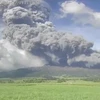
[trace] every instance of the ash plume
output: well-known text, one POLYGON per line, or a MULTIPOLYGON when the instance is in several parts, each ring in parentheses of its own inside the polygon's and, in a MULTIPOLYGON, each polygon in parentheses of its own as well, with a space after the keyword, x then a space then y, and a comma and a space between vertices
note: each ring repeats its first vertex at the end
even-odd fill
POLYGON ((100 64, 100 53, 92 50, 93 44, 93 43, 87 41, 81 36, 77 36, 70 33, 58 32, 53 25, 49 20, 50 14, 50 8, 48 4, 45 1, 41 0, 29 0, 31 1, 25 0, 1 0, 0 3, 0 15, 5 23, 5 27, 3 31, 3 40, 1 40, 0 47, 0 69, 7 69, 11 68, 11 69, 15 68, 15 69, 23 67, 34 67, 48 65, 46 64, 53 66, 53 65, 60 66, 64 66, 93 67, 98 67, 100 64), (8 47, 4 46, 7 42, 8 40, 8 47), (13 49, 9 51, 9 48, 13 48, 13 49), (24 52, 24 54, 22 53, 20 52, 24 52))

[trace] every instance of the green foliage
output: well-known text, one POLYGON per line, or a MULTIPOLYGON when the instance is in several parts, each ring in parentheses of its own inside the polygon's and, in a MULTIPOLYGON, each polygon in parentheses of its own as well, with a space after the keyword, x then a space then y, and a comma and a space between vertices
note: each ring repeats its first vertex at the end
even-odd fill
POLYGON ((0 84, 0 100, 100 100, 100 83, 87 83, 83 82, 80 84, 81 83, 75 84, 70 84, 66 83, 68 84, 63 83, 59 84, 49 83, 51 84, 45 83, 38 84, 36 83, 32 84, 28 83, 12 83, 0 84))
POLYGON ((48 75, 43 75, 42 77, 46 79, 47 80, 56 80, 56 78, 52 76, 48 75))
POLYGON ((62 78, 58 78, 60 79, 57 79, 58 84, 59 83, 66 82, 66 79, 62 78))
POLYGON ((0 83, 14 83, 14 80, 12 79, 2 79, 1 78, 0 83))
POLYGON ((31 79, 26 79, 22 81, 25 83, 40 83, 45 82, 45 79, 41 78, 37 79, 39 78, 35 78, 31 79))
POLYGON ((100 77, 88 77, 82 80, 87 81, 91 81, 96 82, 100 82, 100 77))

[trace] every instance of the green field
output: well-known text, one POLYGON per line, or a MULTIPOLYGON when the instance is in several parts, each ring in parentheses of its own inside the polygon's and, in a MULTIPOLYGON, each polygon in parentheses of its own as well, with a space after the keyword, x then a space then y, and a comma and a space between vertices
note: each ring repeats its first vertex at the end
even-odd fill
POLYGON ((100 100, 100 83, 94 82, 90 82, 80 81, 74 82, 68 81, 70 82, 60 83, 52 83, 54 82, 48 83, 0 83, 0 100, 100 100))

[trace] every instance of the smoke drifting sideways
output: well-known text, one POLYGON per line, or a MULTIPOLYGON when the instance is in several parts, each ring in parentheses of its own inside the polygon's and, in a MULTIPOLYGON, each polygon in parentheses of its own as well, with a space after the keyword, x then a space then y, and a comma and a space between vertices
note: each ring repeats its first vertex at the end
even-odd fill
POLYGON ((32 55, 29 53, 25 51, 18 49, 12 45, 7 41, 3 40, 1 40, 0 43, 0 71, 9 70, 14 70, 20 68, 25 68, 34 66, 35 67, 40 67, 44 65, 45 62, 46 64, 45 60, 39 57, 32 55))
POLYGON ((5 23, 5 27, 3 31, 3 38, 0 42, 0 69, 4 70, 15 69, 26 67, 41 67, 46 65, 55 66, 68 66, 81 67, 94 68, 99 67, 100 63, 100 53, 92 50, 91 48, 93 47, 93 43, 87 41, 81 36, 76 36, 70 33, 68 33, 58 32, 53 25, 49 20, 50 14, 50 8, 48 4, 45 1, 41 0, 8 0, 1 0, 0 3, 0 15, 5 23))

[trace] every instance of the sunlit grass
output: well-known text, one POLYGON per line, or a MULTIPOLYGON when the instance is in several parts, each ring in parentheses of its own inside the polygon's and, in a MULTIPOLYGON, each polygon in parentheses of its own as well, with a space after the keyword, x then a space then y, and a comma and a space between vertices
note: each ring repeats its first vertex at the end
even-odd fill
POLYGON ((14 83, 12 84, 13 83, 7 84, 0 84, 0 100, 100 100, 100 84, 93 83, 89 84, 91 83, 84 83, 84 81, 82 85, 82 83, 80 84, 75 84, 71 83, 73 84, 67 83, 58 83, 60 84, 56 83, 55 84, 51 83, 47 83, 31 84, 26 84, 28 83, 21 84, 17 83, 19 84, 14 83))

